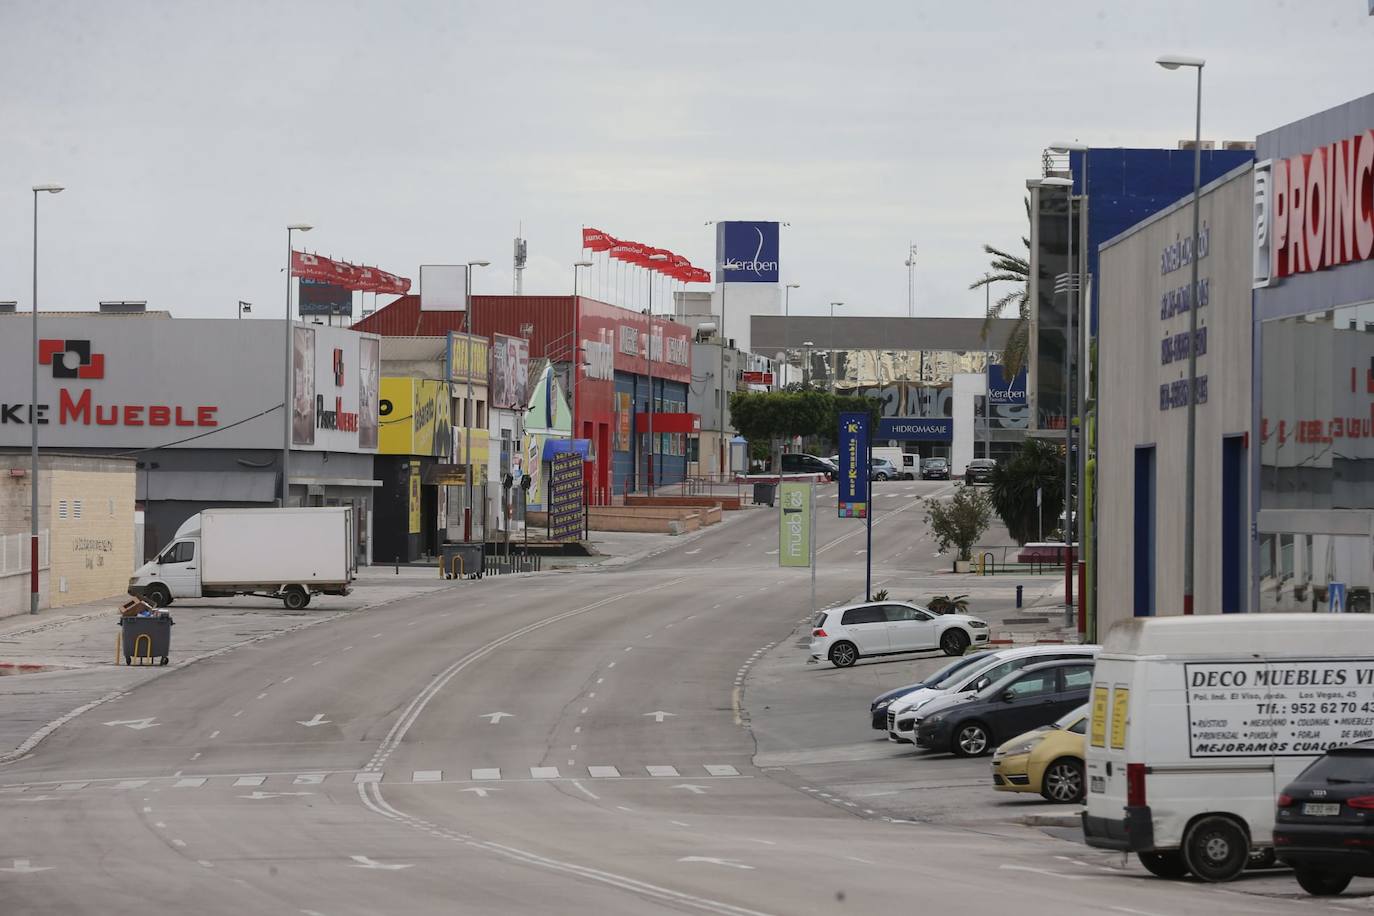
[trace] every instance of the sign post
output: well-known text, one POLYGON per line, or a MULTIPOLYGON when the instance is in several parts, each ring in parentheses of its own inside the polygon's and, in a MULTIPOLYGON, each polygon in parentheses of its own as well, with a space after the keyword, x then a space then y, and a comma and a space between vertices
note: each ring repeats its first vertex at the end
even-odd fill
POLYGON ((816 611, 815 592, 815 485, 811 483, 791 482, 781 482, 779 486, 779 567, 811 567, 811 604, 813 617, 816 611))
POLYGON ((842 518, 865 518, 867 523, 866 596, 871 595, 871 522, 872 508, 870 496, 871 441, 868 413, 846 412, 840 414, 838 435, 839 447, 839 486, 838 515, 842 518))

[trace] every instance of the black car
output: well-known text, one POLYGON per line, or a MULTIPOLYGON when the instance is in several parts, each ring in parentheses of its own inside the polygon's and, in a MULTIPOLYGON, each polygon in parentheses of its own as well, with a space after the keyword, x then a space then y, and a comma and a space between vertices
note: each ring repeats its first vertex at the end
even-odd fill
POLYGON ((786 474, 824 474, 828 480, 834 480, 838 474, 835 466, 825 459, 812 455, 800 453, 786 453, 781 456, 782 472, 786 474))
POLYGON ((1374 877, 1374 741, 1363 741, 1352 745, 1331 749, 1306 768, 1278 797, 1274 833, 1275 853, 1280 861, 1293 867, 1299 885, 1311 895, 1337 895, 1346 888, 1353 876, 1374 877))
POLYGON ((950 469, 948 461, 943 458, 928 458, 921 461, 920 476, 922 480, 928 480, 935 479, 950 480, 950 469))
POLYGON ((888 727, 887 716, 887 709, 894 700, 920 689, 941 683, 946 677, 972 664, 983 661, 990 651, 980 651, 959 657, 930 675, 922 682, 908 685, 885 692, 874 699, 870 704, 871 724, 874 729, 886 731, 888 727))
POLYGON ((991 484, 996 467, 996 461, 992 459, 972 459, 966 468, 964 476, 965 485, 986 484, 991 484))
POLYGON ((1087 701, 1092 681, 1093 664, 1080 659, 1047 662, 1028 666, 1006 676, 975 694, 923 712, 916 721, 915 742, 921 748, 951 752, 958 756, 973 757, 988 754, 1002 741, 1054 721, 1087 701))

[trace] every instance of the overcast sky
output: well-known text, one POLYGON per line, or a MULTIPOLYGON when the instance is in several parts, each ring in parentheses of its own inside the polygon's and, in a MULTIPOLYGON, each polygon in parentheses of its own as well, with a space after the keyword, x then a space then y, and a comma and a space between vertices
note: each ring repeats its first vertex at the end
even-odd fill
POLYGON ((856 314, 906 313, 908 243, 917 243, 916 309, 927 316, 981 314, 983 296, 966 288, 985 268, 982 241, 1020 248, 1024 180, 1039 174, 1042 147, 1065 137, 1103 146, 1172 146, 1192 133, 1193 77, 1152 64, 1165 51, 1205 56, 1204 137, 1240 140, 1374 90, 1368 0, 905 0, 879 3, 693 2, 253 2, 0 0, 0 300, 31 302, 32 184, 53 181, 69 190, 40 200, 40 302, 44 308, 93 308, 100 299, 144 299, 181 317, 233 317, 237 300, 250 300, 258 317, 282 314, 286 224, 303 220, 317 228, 300 240, 312 250, 418 278, 417 265, 489 258, 475 291, 510 292, 512 240, 522 222, 529 247, 526 293, 569 293, 583 225, 679 252, 710 268, 715 219, 783 219, 781 263, 797 312, 821 312, 840 299, 856 314))

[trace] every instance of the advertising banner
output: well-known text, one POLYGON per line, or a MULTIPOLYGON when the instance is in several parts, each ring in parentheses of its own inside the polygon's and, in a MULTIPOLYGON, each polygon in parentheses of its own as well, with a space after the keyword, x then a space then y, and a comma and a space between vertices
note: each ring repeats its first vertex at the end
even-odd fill
POLYGON ((879 441, 951 441, 953 432, 952 419, 894 418, 883 417, 879 419, 878 431, 874 438, 879 441))
POLYGON ((420 311, 455 311, 462 312, 466 310, 468 289, 468 268, 464 265, 420 265, 420 311))
POLYGON ((811 524, 813 483, 781 482, 780 488, 779 566, 784 567, 809 567, 811 562, 811 524))
POLYGON ((1027 405, 1027 371, 1023 367, 1013 379, 1006 379, 1004 367, 1000 364, 990 364, 987 371, 988 395, 993 405, 1027 405))
POLYGON ((490 397, 491 406, 498 409, 522 410, 527 406, 529 348, 528 341, 521 338, 495 334, 492 339, 490 397))
MULTIPOLYGON (((466 381, 470 375, 474 382, 486 383, 490 358, 490 345, 487 339, 474 336, 469 340, 467 335, 450 332, 448 344, 448 374, 451 381, 466 381), (469 350, 471 351, 471 372, 468 366, 469 350)), ((456 394, 461 398, 466 394, 465 390, 456 394)))
POLYGON ((525 497, 526 508, 537 510, 543 508, 544 494, 544 474, 542 456, 546 435, 530 432, 525 438, 524 470, 530 478, 531 483, 525 497))
POLYGON ((1195 757, 1300 756, 1321 754, 1328 748, 1374 737, 1374 660, 1363 658, 1249 662, 1189 663, 1184 665, 1189 721, 1190 756, 1195 757))
POLYGON ((419 534, 422 528, 421 495, 421 476, 418 469, 411 467, 408 490, 409 496, 408 529, 410 534, 419 534))
POLYGON ((583 522, 583 461, 580 455, 573 453, 559 453, 553 458, 549 491, 549 537, 555 541, 573 541, 581 538, 583 522))
POLYGON ((838 516, 842 518, 864 518, 868 515, 869 481, 868 452, 869 448, 869 417, 867 413, 848 412, 839 414, 839 479, 838 516))
POLYGON ((331 283, 301 278, 298 297, 298 313, 301 317, 322 316, 353 316, 353 303, 352 290, 344 286, 331 283))
POLYGON ((717 223, 717 282, 777 283, 779 279, 779 222, 723 221, 717 223))
POLYGON ((293 364, 292 445, 313 445, 316 422, 315 379, 315 334, 312 328, 296 326, 293 330, 293 364))
POLYGON ((426 456, 448 459, 452 443, 451 404, 446 383, 425 379, 384 377, 381 381, 381 419, 380 450, 381 454, 426 456))
POLYGON ((359 343, 359 357, 358 448, 363 449, 377 449, 379 444, 380 372, 380 341, 375 338, 363 338, 359 343))

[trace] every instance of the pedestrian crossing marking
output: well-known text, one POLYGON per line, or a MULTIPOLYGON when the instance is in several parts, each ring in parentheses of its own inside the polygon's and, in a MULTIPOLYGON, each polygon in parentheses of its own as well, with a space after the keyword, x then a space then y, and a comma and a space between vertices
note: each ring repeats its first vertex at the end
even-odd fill
POLYGON ((381 781, 383 776, 383 772, 362 772, 356 774, 353 781, 356 784, 377 783, 381 781))
POLYGON ((709 775, 717 777, 739 776, 738 770, 734 766, 715 764, 708 764, 704 766, 709 775))
POLYGON ((266 777, 260 776, 241 776, 232 784, 236 787, 255 787, 262 786, 266 780, 266 777))
POLYGON ((173 788, 198 788, 202 786, 207 782, 207 778, 203 777, 188 777, 179 779, 174 785, 173 788))
POLYGON ((530 767, 529 770, 531 778, 536 779, 556 779, 561 776, 557 767, 547 766, 541 766, 539 767, 530 767))
POLYGON ((412 778, 412 782, 416 783, 431 782, 441 782, 443 774, 441 770, 421 770, 419 771, 414 771, 412 778))
POLYGON ((502 779, 500 768, 476 768, 471 770, 471 777, 473 781, 496 780, 502 779))
POLYGON ((596 778, 616 778, 620 777, 620 773, 616 767, 612 766, 589 766, 588 769, 589 776, 596 778))

